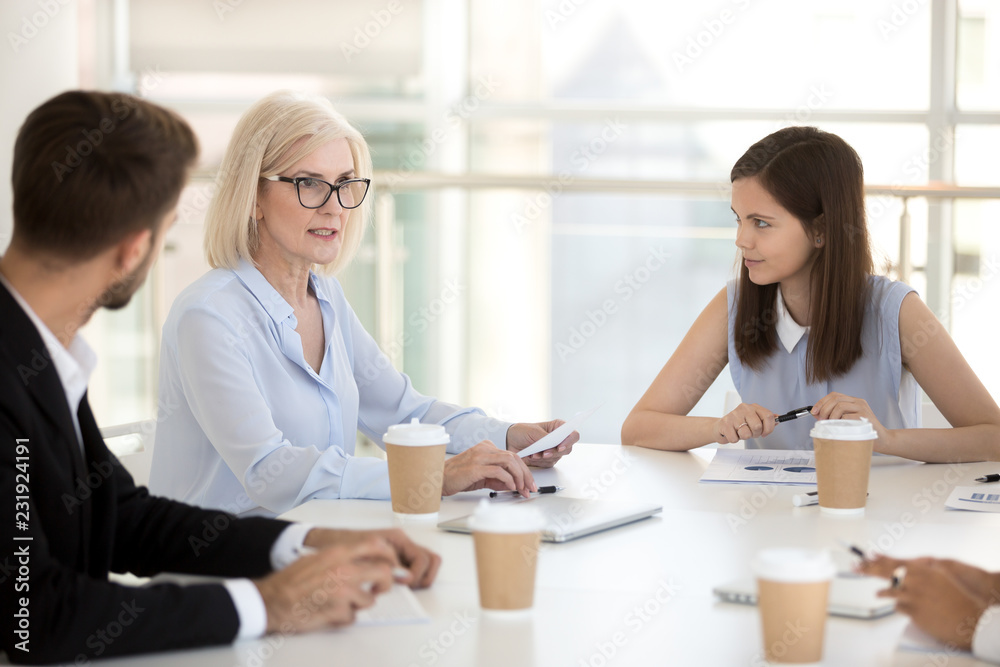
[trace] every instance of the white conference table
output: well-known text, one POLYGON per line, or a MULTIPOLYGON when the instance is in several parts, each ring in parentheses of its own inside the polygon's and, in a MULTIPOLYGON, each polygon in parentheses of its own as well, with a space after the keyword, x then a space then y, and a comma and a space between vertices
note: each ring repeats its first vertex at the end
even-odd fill
MULTIPOLYGON (((749 575, 749 562, 761 547, 786 546, 839 549, 839 540, 902 557, 924 555, 956 558, 993 570, 1000 569, 1000 515, 945 510, 943 504, 954 485, 971 485, 976 476, 998 471, 1000 464, 930 465, 911 463, 872 466, 868 507, 864 517, 838 518, 821 515, 817 507, 794 508, 790 498, 802 488, 698 484, 699 478, 715 450, 673 453, 610 445, 579 444, 555 469, 535 471, 537 483, 565 486, 564 495, 585 498, 655 501, 664 505, 662 515, 564 544, 544 545, 539 556, 534 611, 524 620, 493 619, 479 610, 472 538, 410 523, 401 526, 416 541, 442 554, 443 563, 435 585, 416 594, 432 618, 431 623, 375 627, 352 627, 292 637, 272 636, 227 647, 144 656, 108 662, 151 666, 184 663, 200 666, 312 665, 558 667, 598 667, 628 665, 756 666, 764 664, 756 607, 716 601, 712 587, 749 575)), ((882 665, 955 667, 984 664, 967 656, 897 651, 897 643, 908 622, 901 614, 874 620, 828 618, 824 665, 853 667, 882 665)), ((282 517, 331 527, 356 528, 397 526, 388 501, 311 501, 282 517)), ((466 515, 486 492, 473 492, 444 499, 441 520, 466 515)))

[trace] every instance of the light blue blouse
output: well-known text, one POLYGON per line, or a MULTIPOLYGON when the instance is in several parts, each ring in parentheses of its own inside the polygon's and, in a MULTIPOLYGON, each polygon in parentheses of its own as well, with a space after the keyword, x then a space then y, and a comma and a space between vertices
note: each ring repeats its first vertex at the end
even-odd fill
MULTIPOLYGON (((814 403, 832 391, 866 400, 877 418, 888 429, 920 427, 920 389, 913 377, 902 365, 899 330, 899 311, 903 299, 913 288, 877 275, 869 279, 870 297, 865 312, 862 334, 863 355, 846 374, 823 382, 809 384, 806 380, 806 359, 809 330, 795 323, 785 308, 779 289, 777 299, 779 346, 760 373, 743 366, 734 348, 735 302, 738 285, 734 279, 727 284, 728 316, 728 353, 731 376, 743 403, 756 403, 779 414, 814 403)), ((811 415, 777 425, 773 433, 766 438, 755 438, 744 441, 747 448, 781 449, 812 449, 809 432, 816 421, 811 415)))
POLYGON ((504 448, 509 424, 487 417, 479 409, 465 409, 427 397, 414 390, 408 377, 395 369, 356 317, 336 279, 310 275, 310 282, 320 304, 326 344, 318 375, 305 360, 292 308, 253 265, 243 261, 236 270, 215 269, 200 278, 177 297, 165 322, 161 343, 158 421, 150 480, 150 491, 208 508, 218 508, 238 514, 277 515, 313 498, 389 498, 387 463, 377 458, 353 456, 357 429, 379 443, 388 426, 416 419, 443 424, 452 438, 448 451, 456 454, 487 438, 504 448))

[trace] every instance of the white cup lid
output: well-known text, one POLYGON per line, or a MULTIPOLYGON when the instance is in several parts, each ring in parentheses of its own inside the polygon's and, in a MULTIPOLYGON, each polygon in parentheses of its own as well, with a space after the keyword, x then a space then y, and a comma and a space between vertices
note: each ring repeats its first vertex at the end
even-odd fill
POLYGON ((815 438, 837 440, 856 441, 877 439, 877 434, 869 421, 865 418, 858 419, 822 420, 816 422, 810 432, 810 437, 815 438))
POLYGON ((526 504, 493 503, 483 498, 469 520, 469 527, 475 532, 506 533, 524 533, 540 531, 545 528, 545 518, 538 509, 526 504))
POLYGON ((416 417, 409 423, 388 426, 388 432, 383 435, 383 443, 407 446, 425 446, 445 444, 450 443, 450 437, 443 426, 436 424, 422 424, 416 417))
POLYGON ((831 579, 836 572, 836 568, 828 551, 791 548, 772 548, 759 551, 753 562, 753 570, 756 577, 764 580, 793 583, 822 581, 831 579))

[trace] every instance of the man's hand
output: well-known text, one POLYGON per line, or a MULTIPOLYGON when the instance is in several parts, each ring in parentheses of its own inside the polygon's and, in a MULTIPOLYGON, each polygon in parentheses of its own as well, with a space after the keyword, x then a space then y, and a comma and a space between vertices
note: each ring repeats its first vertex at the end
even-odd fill
MULTIPOLYGON (((549 422, 535 423, 515 423, 508 429, 506 446, 507 450, 516 453, 526 448, 564 424, 564 420, 554 420, 549 422)), ((578 431, 574 431, 554 448, 533 454, 523 459, 528 465, 543 468, 550 468, 564 456, 571 452, 574 444, 579 441, 580 436, 578 431)))
POLYGON ((401 529, 367 530, 344 530, 320 528, 314 528, 306 536, 303 545, 315 549, 339 546, 351 546, 360 544, 374 537, 380 538, 392 547, 401 566, 410 572, 408 578, 396 578, 401 583, 406 583, 412 588, 427 588, 433 583, 441 563, 441 557, 434 552, 414 542, 401 529))
POLYGON ((393 568, 399 565, 394 549, 383 538, 371 537, 354 545, 329 547, 317 553, 305 556, 285 568, 262 579, 254 580, 265 605, 268 632, 299 633, 331 626, 347 625, 354 621, 356 611, 373 605, 376 595, 389 590, 393 582, 393 568))
POLYGON ((955 567, 954 561, 940 561, 928 558, 897 561, 893 559, 881 558, 862 569, 871 574, 884 575, 890 565, 906 567, 906 573, 899 588, 890 588, 880 592, 878 596, 894 598, 899 611, 908 615, 916 626, 940 641, 964 650, 969 650, 978 620, 991 603, 991 590, 970 590, 965 584, 991 586, 994 580, 990 574, 968 566, 955 567))
POLYGON ((499 491, 505 490, 516 491, 525 497, 538 489, 530 472, 522 459, 512 452, 498 449, 491 441, 484 441, 463 452, 445 461, 442 495, 448 496, 459 492, 487 488, 499 491))

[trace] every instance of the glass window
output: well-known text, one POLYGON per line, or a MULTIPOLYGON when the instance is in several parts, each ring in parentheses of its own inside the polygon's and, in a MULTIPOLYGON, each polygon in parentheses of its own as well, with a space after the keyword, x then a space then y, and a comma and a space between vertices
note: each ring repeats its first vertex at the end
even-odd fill
POLYGON ((956 94, 958 108, 964 110, 1000 110, 1000 4, 992 0, 960 0, 958 4, 956 94))

